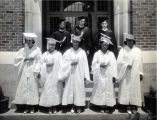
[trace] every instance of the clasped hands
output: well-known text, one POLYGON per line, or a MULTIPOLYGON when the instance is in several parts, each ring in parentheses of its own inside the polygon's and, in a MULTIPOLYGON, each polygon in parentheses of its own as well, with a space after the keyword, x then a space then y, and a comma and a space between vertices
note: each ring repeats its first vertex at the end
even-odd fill
POLYGON ((104 68, 107 67, 107 64, 105 63, 102 63, 101 62, 100 67, 104 68))
POLYGON ((75 60, 71 62, 72 67, 73 65, 77 65, 78 64, 78 60, 75 60))
POLYGON ((55 63, 46 63, 46 67, 52 67, 54 64, 55 63))
POLYGON ((32 57, 28 57, 23 60, 25 61, 33 61, 35 59, 32 57))

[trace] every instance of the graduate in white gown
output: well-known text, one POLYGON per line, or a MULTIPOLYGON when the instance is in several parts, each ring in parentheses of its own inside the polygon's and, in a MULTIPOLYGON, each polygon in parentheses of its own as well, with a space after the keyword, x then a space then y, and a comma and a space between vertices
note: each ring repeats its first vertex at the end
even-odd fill
POLYGON ((117 66, 116 59, 114 55, 114 53, 109 50, 108 49, 109 44, 112 45, 112 43, 109 38, 110 37, 101 37, 100 39, 101 49, 97 51, 94 55, 92 63, 92 69, 94 85, 90 102, 91 103, 95 105, 101 106, 101 112, 108 112, 112 113, 114 110, 114 106, 116 103, 114 87, 114 83, 117 77, 117 66))
POLYGON ((24 111, 24 113, 28 113, 29 112, 34 113, 34 105, 38 105, 39 101, 38 84, 38 79, 37 77, 40 71, 40 67, 41 51, 36 45, 37 40, 37 36, 33 33, 23 33, 25 42, 25 46, 18 51, 15 58, 14 63, 15 61, 14 65, 17 69, 17 80, 18 84, 16 92, 15 99, 13 102, 14 104, 21 105, 26 105, 26 107, 24 111))
POLYGON ((72 45, 73 47, 69 49, 64 53, 63 58, 63 64, 62 69, 60 73, 59 78, 60 80, 64 80, 65 82, 65 86, 63 94, 62 105, 65 106, 70 105, 68 104, 73 104, 73 106, 71 110, 72 113, 75 112, 74 109, 75 106, 76 108, 76 112, 80 113, 81 111, 81 107, 84 107, 85 105, 85 80, 87 83, 87 85, 90 81, 89 70, 87 58, 85 51, 79 47, 80 41, 81 41, 80 36, 74 36, 76 35, 72 36, 72 45))
POLYGON ((124 41, 125 45, 120 51, 118 57, 117 61, 118 67, 118 73, 120 85, 119 91, 118 102, 122 105, 126 105, 129 113, 133 113, 137 111, 137 106, 141 106, 142 101, 141 100, 141 84, 140 82, 143 78, 142 61, 142 55, 141 50, 137 47, 135 45, 135 40, 133 35, 131 34, 126 34, 126 40, 124 41))
POLYGON ((59 51, 55 50, 56 42, 58 42, 58 41, 52 38, 47 38, 47 50, 44 54, 43 52, 41 63, 41 73, 40 71, 41 81, 42 91, 41 93, 40 100, 39 104, 40 106, 49 107, 49 113, 55 113, 57 112, 56 107, 57 105, 61 104, 62 96, 63 86, 60 81, 59 83, 58 80, 58 75, 61 65, 62 58, 62 54, 59 51))

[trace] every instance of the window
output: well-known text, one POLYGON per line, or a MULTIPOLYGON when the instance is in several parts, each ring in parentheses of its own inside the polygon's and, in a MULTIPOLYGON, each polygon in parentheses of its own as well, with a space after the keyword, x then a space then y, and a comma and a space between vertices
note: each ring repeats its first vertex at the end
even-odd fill
POLYGON ((108 11, 108 1, 97 1, 97 11, 108 11))

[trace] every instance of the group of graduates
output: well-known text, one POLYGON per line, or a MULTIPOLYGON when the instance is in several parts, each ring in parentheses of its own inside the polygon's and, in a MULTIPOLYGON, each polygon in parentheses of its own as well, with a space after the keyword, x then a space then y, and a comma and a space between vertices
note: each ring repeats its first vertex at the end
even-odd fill
POLYGON ((130 112, 137 111, 137 106, 141 106, 141 93, 140 80, 142 80, 143 73, 142 72, 142 61, 141 50, 135 46, 135 40, 133 34, 126 34, 126 39, 124 42, 124 46, 120 49, 119 56, 117 53, 115 46, 117 47, 116 42, 111 31, 107 27, 107 21, 105 20, 101 22, 102 28, 102 32, 99 32, 98 36, 100 36, 93 49, 96 48, 91 64, 92 65, 88 64, 88 55, 92 46, 90 46, 89 36, 90 36, 88 27, 84 26, 85 18, 82 18, 79 20, 80 24, 74 30, 73 34, 69 34, 64 28, 64 20, 59 25, 59 30, 53 34, 51 38, 47 38, 47 51, 42 54, 40 49, 36 46, 37 40, 37 36, 33 33, 23 33, 25 42, 25 46, 18 51, 15 58, 15 62, 14 66, 17 67, 17 78, 18 84, 14 102, 13 103, 17 105, 25 105, 24 113, 34 113, 34 106, 37 105, 47 107, 50 113, 57 113, 57 106, 61 105, 65 108, 66 106, 71 105, 71 112, 74 113, 74 112, 81 113, 81 108, 85 106, 85 84, 94 83, 90 103, 101 107, 101 112, 113 112, 113 109, 116 104, 114 85, 117 81, 120 85, 119 90, 118 103, 127 107, 129 113, 130 112), (89 71, 89 67, 91 67, 91 72, 93 76, 93 81, 91 81, 89 71), (118 55, 117 61, 115 56, 118 55), (39 93, 39 88, 42 90, 39 93))

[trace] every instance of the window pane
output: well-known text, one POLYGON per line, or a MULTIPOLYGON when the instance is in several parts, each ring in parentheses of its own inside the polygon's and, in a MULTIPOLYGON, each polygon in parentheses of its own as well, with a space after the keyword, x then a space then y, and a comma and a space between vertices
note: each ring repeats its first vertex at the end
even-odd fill
POLYGON ((94 2, 92 1, 80 1, 82 2, 78 1, 64 1, 63 3, 63 7, 64 11, 78 11, 85 12, 90 11, 94 11, 94 2))
POLYGON ((58 24, 59 18, 60 17, 50 17, 50 33, 52 33, 56 31, 57 29, 58 31, 58 26, 59 22, 58 24))
POLYGON ((60 1, 49 1, 49 11, 60 11, 60 1))
POLYGON ((107 5, 108 1, 97 1, 97 11, 108 11, 108 3, 107 5))

